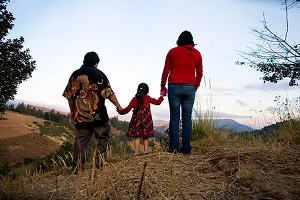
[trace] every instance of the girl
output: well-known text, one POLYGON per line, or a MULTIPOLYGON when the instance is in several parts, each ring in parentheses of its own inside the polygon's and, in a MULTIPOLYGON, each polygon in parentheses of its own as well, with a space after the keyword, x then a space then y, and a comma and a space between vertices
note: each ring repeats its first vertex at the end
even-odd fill
POLYGON ((116 110, 120 115, 127 114, 133 107, 133 113, 130 121, 129 128, 127 135, 129 137, 135 137, 135 152, 134 156, 139 156, 138 150, 140 142, 141 137, 143 137, 144 149, 144 154, 148 154, 148 137, 154 137, 153 128, 153 124, 152 117, 150 109, 150 103, 157 105, 160 105, 163 100, 163 96, 166 96, 166 91, 162 91, 160 96, 157 100, 153 98, 148 95, 149 91, 149 86, 145 83, 140 83, 137 89, 137 92, 134 98, 132 99, 127 107, 121 110, 116 110))

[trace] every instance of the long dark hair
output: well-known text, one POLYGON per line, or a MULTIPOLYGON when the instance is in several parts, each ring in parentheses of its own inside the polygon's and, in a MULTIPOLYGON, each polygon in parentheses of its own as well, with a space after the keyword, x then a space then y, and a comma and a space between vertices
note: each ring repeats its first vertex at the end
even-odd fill
POLYGON ((144 96, 148 94, 149 92, 149 88, 147 84, 145 83, 140 83, 138 86, 136 95, 135 96, 138 100, 138 105, 135 111, 139 110, 143 104, 144 100, 144 96))
POLYGON ((193 37, 191 33, 188 31, 186 30, 182 32, 178 38, 177 42, 176 42, 178 46, 188 45, 192 45, 194 48, 195 44, 193 40, 193 37))

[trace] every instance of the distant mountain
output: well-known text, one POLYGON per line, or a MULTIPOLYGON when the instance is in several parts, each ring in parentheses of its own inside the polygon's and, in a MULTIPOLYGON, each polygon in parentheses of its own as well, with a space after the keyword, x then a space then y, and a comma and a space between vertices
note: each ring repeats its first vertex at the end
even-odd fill
MULTIPOLYGON (((250 132, 255 130, 255 129, 239 123, 231 119, 215 119, 216 127, 219 130, 224 130, 230 133, 247 131, 250 132)), ((155 120, 154 123, 154 128, 158 130, 163 132, 164 130, 168 128, 168 126, 169 122, 161 120, 155 120)))
POLYGON ((216 122, 216 127, 219 129, 223 129, 230 133, 246 131, 250 132, 256 130, 252 128, 245 125, 239 123, 231 119, 217 119, 216 122))

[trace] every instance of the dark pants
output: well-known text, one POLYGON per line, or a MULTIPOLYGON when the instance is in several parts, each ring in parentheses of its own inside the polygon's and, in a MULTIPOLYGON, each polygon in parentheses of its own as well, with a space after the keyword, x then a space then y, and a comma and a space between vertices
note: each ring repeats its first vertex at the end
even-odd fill
POLYGON ((195 98, 195 88, 193 85, 182 83, 168 84, 168 96, 170 111, 169 135, 170 136, 169 147, 169 152, 180 151, 187 154, 191 152, 191 148, 190 141, 192 133, 192 110, 195 98), (180 111, 180 107, 182 110, 182 146, 179 150, 179 133, 180 111))
POLYGON ((96 165, 98 168, 101 162, 101 155, 104 159, 106 156, 107 143, 108 144, 110 137, 110 135, 109 137, 111 125, 110 127, 110 122, 106 122, 100 126, 87 129, 81 128, 76 128, 76 134, 74 146, 73 170, 74 170, 79 167, 84 167, 85 160, 85 156, 88 145, 93 133, 95 133, 96 138, 98 138, 96 157, 96 165))

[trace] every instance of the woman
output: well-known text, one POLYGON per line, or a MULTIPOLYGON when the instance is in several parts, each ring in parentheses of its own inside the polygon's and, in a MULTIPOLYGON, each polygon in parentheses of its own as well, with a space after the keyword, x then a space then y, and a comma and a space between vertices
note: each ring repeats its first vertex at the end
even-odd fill
POLYGON ((177 43, 177 47, 171 49, 167 54, 161 80, 161 92, 166 90, 165 84, 168 80, 168 98, 170 110, 169 135, 170 137, 169 148, 169 152, 180 152, 188 155, 191 151, 190 141, 192 132, 192 110, 195 98, 195 94, 201 82, 203 69, 202 64, 202 58, 200 52, 194 48, 195 44, 194 43, 192 34, 188 31, 183 31, 178 38, 177 43), (179 132, 180 110, 180 106, 182 109, 182 146, 179 150, 179 132))

